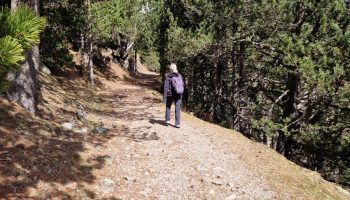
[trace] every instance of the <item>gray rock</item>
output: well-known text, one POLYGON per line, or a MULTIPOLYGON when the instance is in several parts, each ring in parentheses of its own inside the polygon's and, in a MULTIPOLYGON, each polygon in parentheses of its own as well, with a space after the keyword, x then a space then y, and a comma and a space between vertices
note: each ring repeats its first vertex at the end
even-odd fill
POLYGON ((105 179, 102 179, 100 183, 101 183, 102 187, 101 188, 102 192, 107 194, 108 193, 112 193, 114 190, 114 181, 108 178, 103 178, 105 179))
POLYGON ((84 110, 83 106, 80 105, 80 108, 76 111, 76 115, 79 120, 83 122, 86 121, 85 116, 86 118, 86 114, 84 110))
POLYGON ((94 128, 94 132, 98 133, 99 134, 103 134, 107 132, 109 130, 106 128, 102 125, 103 126, 98 126, 94 128))
POLYGON ((66 123, 61 124, 61 127, 63 131, 72 131, 74 127, 74 123, 68 122, 66 123))
POLYGON ((78 110, 76 113, 78 119, 81 121, 85 119, 84 116, 85 118, 85 114, 82 112, 84 111, 78 110))
POLYGON ((46 74, 49 75, 51 75, 51 71, 44 65, 41 66, 41 71, 46 74))
POLYGON ((85 127, 82 128, 77 130, 76 132, 80 134, 89 134, 91 131, 89 128, 85 127))
POLYGON ((104 186, 110 187, 113 186, 114 183, 113 180, 112 180, 108 178, 104 178, 103 180, 102 178, 101 184, 104 186))
POLYGON ((51 175, 55 173, 54 172, 53 169, 49 168, 51 169, 48 169, 47 174, 51 175))

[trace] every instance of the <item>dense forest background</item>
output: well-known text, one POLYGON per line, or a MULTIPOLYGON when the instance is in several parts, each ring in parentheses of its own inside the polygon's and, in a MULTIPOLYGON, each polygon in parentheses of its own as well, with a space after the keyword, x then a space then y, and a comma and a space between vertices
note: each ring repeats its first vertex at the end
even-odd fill
MULTIPOLYGON (((47 67, 56 75, 64 75, 65 69, 73 70, 94 85, 94 66, 101 62, 100 48, 112 49, 115 60, 124 65, 135 54, 139 54, 142 61, 163 75, 168 65, 173 62, 178 64, 180 73, 186 77, 187 89, 184 97, 186 108, 191 112, 204 119, 238 131, 252 139, 266 144, 297 164, 320 172, 326 179, 346 185, 350 185, 350 9, 350 3, 346 0, 220 0, 129 0, 56 0, 24 1, 30 5, 42 18, 37 17, 24 8, 14 11, 13 4, 19 1, 1 1, 1 7, 11 7, 12 11, 1 9, 0 22, 10 28, 0 30, 0 61, 1 89, 11 96, 11 89, 19 93, 18 85, 11 86, 20 75, 15 76, 15 80, 6 80, 7 72, 26 73, 18 70, 20 63, 32 56, 27 50, 38 41, 37 35, 46 25, 46 29, 42 32, 39 50, 41 57, 41 65, 47 67), (68 50, 80 51, 81 57, 81 65, 76 67, 68 50), (29 21, 20 25, 16 21, 16 12, 25 12, 28 18, 17 17, 18 20, 29 21), (24 30, 33 30, 19 35, 24 24, 28 27, 24 30), (10 24, 18 24, 17 29, 10 24)), ((21 104, 29 109, 36 104, 27 102, 36 100, 34 92, 21 104)), ((136 69, 128 64, 133 73, 136 69)))

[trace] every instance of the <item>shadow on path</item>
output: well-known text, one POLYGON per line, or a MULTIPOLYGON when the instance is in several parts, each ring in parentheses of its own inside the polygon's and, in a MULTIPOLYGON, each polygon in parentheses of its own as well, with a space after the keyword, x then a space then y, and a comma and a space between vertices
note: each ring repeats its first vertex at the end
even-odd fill
MULTIPOLYGON (((105 119, 119 119, 132 122, 149 119, 154 117, 148 110, 158 99, 148 97, 144 90, 134 90, 130 91, 121 89, 118 95, 110 91, 106 93, 96 93, 96 91, 77 81, 58 78, 43 77, 43 90, 45 97, 40 106, 39 117, 35 117, 12 103, 0 98, 0 199, 22 199, 26 198, 30 188, 37 188, 41 190, 38 186, 48 184, 52 186, 48 191, 51 195, 41 194, 43 198, 49 199, 53 198, 74 199, 78 198, 74 194, 56 187, 55 184, 62 185, 63 189, 67 185, 74 183, 91 198, 97 197, 94 192, 83 187, 84 183, 93 184, 97 178, 92 172, 103 168, 105 164, 104 154, 97 157, 90 154, 83 158, 82 153, 87 153, 86 144, 101 146, 114 137, 125 137, 137 142, 159 140, 157 133, 151 131, 146 127, 138 127, 134 128, 117 126, 102 134, 93 133, 89 134, 79 134, 61 130, 60 126, 62 122, 66 122, 73 118, 77 109, 82 105, 86 112, 100 118, 97 120, 105 123, 105 119), (134 101, 135 96, 141 99, 141 103, 134 101), (144 104, 148 104, 141 108, 134 108, 144 104)), ((91 127, 95 122, 89 121, 82 126, 91 127)))

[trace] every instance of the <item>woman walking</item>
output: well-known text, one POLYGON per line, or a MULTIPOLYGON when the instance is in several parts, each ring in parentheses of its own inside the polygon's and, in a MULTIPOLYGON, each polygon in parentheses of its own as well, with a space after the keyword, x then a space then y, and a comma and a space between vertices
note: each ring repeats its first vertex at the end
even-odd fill
POLYGON ((169 67, 169 73, 165 75, 164 90, 163 100, 166 104, 166 112, 165 121, 167 125, 170 124, 170 112, 172 103, 175 102, 175 126, 180 129, 180 110, 182 101, 182 97, 184 90, 184 82, 182 77, 178 72, 176 64, 171 64, 169 67))

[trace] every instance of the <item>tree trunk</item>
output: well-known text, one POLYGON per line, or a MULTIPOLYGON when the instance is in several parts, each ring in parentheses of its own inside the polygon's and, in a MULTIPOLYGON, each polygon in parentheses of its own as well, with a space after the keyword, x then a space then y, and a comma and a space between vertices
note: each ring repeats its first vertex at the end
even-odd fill
MULTIPOLYGON (((288 73, 287 78, 286 84, 286 88, 289 92, 285 96, 283 99, 284 104, 283 107, 283 119, 287 118, 291 118, 291 119, 295 118, 296 110, 296 96, 297 96, 299 80, 297 75, 294 71, 288 73)), ((276 151, 277 151, 282 154, 288 158, 291 148, 293 136, 291 135, 286 136, 283 132, 279 132, 279 134, 276 141, 277 142, 276 147, 276 151)), ((293 126, 289 127, 288 131, 292 132, 295 128, 294 124, 293 126)))
POLYGON ((136 73, 137 71, 138 60, 137 55, 137 51, 135 48, 134 60, 133 73, 136 73))
POLYGON ((225 69, 226 65, 222 50, 220 49, 219 48, 218 52, 216 64, 217 68, 216 66, 215 83, 215 94, 213 104, 213 114, 212 112, 213 120, 216 122, 220 122, 222 121, 223 113, 222 114, 223 110, 222 111, 221 106, 223 95, 223 73, 225 69))
POLYGON ((237 122, 237 109, 236 98, 237 84, 236 79, 237 59, 237 55, 236 50, 237 48, 235 43, 232 47, 232 53, 231 57, 232 61, 232 76, 231 74, 232 80, 232 92, 231 96, 232 110, 232 117, 231 128, 234 129, 236 128, 237 122))
MULTIPOLYGON (((15 101, 20 105, 29 111, 34 114, 36 113, 36 109, 38 102, 38 90, 37 71, 39 68, 40 59, 38 46, 36 45, 30 50, 26 51, 26 59, 23 63, 19 71, 15 73, 9 73, 8 78, 10 85, 8 92, 8 96, 10 100, 15 101)), ((26 3, 30 7, 39 15, 39 0, 30 0, 22 2, 18 0, 11 0, 11 10, 15 10, 19 3, 26 3)))
POLYGON ((95 84, 94 79, 93 63, 93 59, 92 61, 93 55, 93 51, 92 46, 93 46, 92 42, 90 42, 89 53, 88 63, 90 64, 88 64, 89 68, 89 72, 90 82, 93 86, 95 84))
POLYGON ((242 42, 238 46, 234 45, 233 47, 232 54, 232 59, 233 67, 232 76, 233 80, 232 87, 232 92, 233 112, 232 127, 236 130, 241 132, 245 135, 245 125, 243 120, 241 116, 244 116, 245 112, 245 110, 241 107, 245 107, 242 104, 242 103, 244 96, 240 91, 243 89, 244 85, 244 62, 245 46, 242 42))
POLYGON ((93 48, 93 39, 91 31, 91 25, 92 27, 91 18, 91 1, 89 0, 87 2, 87 13, 88 11, 87 19, 87 23, 88 29, 86 39, 87 42, 85 43, 87 46, 88 47, 87 52, 89 72, 89 77, 91 85, 95 85, 94 79, 93 62, 93 53, 94 55, 93 48))
POLYGON ((17 7, 18 3, 18 0, 11 0, 11 10, 13 10, 17 7))
POLYGON ((81 46, 79 50, 80 54, 80 61, 79 74, 82 78, 84 75, 84 71, 87 61, 86 63, 85 44, 85 40, 84 33, 81 33, 81 46))
MULTIPOLYGON (((159 54, 160 72, 163 78, 165 74, 167 69, 167 65, 170 64, 167 58, 167 53, 168 37, 167 32, 169 28, 169 21, 167 11, 165 8, 162 12, 161 16, 161 20, 159 26, 159 33, 158 50, 159 54)), ((165 6, 166 5, 170 3, 167 1, 164 2, 165 6)))

